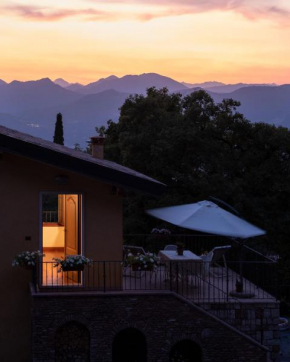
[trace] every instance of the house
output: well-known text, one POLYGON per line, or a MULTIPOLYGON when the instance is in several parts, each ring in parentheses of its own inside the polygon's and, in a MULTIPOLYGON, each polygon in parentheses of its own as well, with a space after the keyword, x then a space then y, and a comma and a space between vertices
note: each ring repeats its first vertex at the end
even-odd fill
POLYGON ((45 252, 47 260, 67 254, 83 254, 94 260, 122 260, 122 240, 123 236, 122 221, 122 194, 119 190, 131 190, 151 195, 158 195, 165 191, 165 185, 135 171, 114 163, 96 157, 102 157, 103 138, 93 137, 93 156, 0 126, 0 244, 1 251, 0 274, 2 278, 0 297, 1 301, 0 324, 1 343, 0 354, 0 361, 21 361, 28 360, 30 331, 30 299, 28 285, 30 273, 11 267, 11 262, 16 254, 24 250, 40 250, 45 252))
MULTIPOLYGON (((176 288, 165 284, 162 270, 153 277, 144 272, 144 276, 127 278, 123 275, 122 254, 122 202, 124 191, 129 190, 155 196, 162 194, 166 189, 165 185, 133 170, 103 159, 103 138, 97 137, 92 138, 93 156, 0 126, 0 273, 1 277, 0 296, 1 307, 0 314, 0 361, 107 361, 120 362, 137 360, 141 362, 177 361, 181 351, 190 360, 194 355, 195 361, 232 361, 249 360, 253 362, 266 361, 269 355, 268 348, 220 318, 219 311, 225 316, 224 304, 210 303, 203 301, 199 304, 189 299, 183 289, 184 285, 176 288), (58 273, 52 259, 69 254, 81 254, 93 260, 92 266, 84 270, 58 273), (15 255, 21 251, 38 249, 47 254, 34 272, 12 267, 11 263, 15 255), (205 310, 215 304, 215 316, 205 310)), ((229 316, 242 325, 243 304, 232 303, 230 299, 229 316)), ((277 317, 277 303, 267 299, 263 305, 273 309, 267 317, 271 324, 277 317)), ((271 341, 275 332, 269 330, 271 341)))

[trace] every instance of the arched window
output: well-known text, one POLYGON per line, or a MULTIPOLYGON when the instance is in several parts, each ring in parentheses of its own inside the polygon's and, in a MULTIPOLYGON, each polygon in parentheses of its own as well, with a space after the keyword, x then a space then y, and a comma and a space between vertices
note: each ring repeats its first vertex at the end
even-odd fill
POLYGON ((147 362, 147 346, 146 339, 142 332, 134 328, 128 328, 119 332, 115 337, 113 343, 113 349, 112 353, 113 357, 113 362, 147 362))
POLYGON ((170 362, 202 362, 202 350, 200 346, 196 343, 190 340, 184 340, 177 342, 172 348, 170 352, 170 362))
POLYGON ((69 361, 86 362, 90 360, 90 335, 89 331, 86 326, 78 322, 74 321, 71 321, 66 323, 57 330, 55 336, 55 361, 60 362, 69 361))

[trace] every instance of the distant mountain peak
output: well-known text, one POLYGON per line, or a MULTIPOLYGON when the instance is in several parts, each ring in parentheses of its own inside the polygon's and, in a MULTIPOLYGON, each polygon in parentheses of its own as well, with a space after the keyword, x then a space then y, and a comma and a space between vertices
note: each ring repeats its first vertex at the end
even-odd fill
POLYGON ((14 86, 18 85, 22 85, 27 86, 25 85, 37 84, 48 85, 55 84, 48 78, 42 78, 37 80, 23 81, 14 80, 8 84, 14 86))
POLYGON ((106 78, 102 78, 104 79, 109 80, 119 79, 117 76, 113 75, 110 76, 106 78))
POLYGON ((47 78, 42 78, 38 80, 33 81, 35 82, 42 83, 50 84, 53 84, 52 80, 50 78, 46 77, 47 78))
POLYGON ((167 87, 170 92, 186 89, 184 85, 177 81, 171 78, 154 73, 142 73, 144 74, 134 75, 130 74, 122 77, 111 76, 106 78, 102 78, 95 82, 89 84, 78 90, 79 93, 84 94, 95 94, 106 90, 113 89, 119 92, 133 94, 145 94, 147 89, 154 86, 157 88, 167 87))
POLYGON ((198 87, 205 88, 205 89, 211 87, 219 86, 223 86, 226 84, 221 82, 215 81, 205 81, 207 82, 198 83, 194 83, 182 82, 182 84, 189 88, 194 88, 198 87))
POLYGON ((54 83, 64 88, 65 88, 71 85, 71 84, 62 78, 58 78, 54 80, 54 83))

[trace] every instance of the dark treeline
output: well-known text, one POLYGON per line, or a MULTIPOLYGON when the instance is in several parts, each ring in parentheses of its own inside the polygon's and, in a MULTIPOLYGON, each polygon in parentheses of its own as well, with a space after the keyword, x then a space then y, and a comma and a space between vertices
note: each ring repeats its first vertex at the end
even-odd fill
POLYGON ((153 226, 158 226, 158 220, 151 219, 144 212, 145 208, 167 206, 195 202, 206 199, 211 195, 225 201, 237 209, 246 219, 267 231, 267 236, 264 241, 270 249, 282 255, 289 255, 290 215, 289 209, 290 199, 290 133, 288 129, 269 125, 264 123, 252 123, 245 119, 237 110, 239 103, 231 99, 227 99, 217 105, 205 91, 197 91, 184 98, 179 94, 171 94, 165 89, 149 88, 146 96, 140 95, 130 96, 121 107, 119 123, 107 122, 105 155, 107 159, 120 163, 154 178, 168 185, 168 192, 159 199, 151 199, 146 196, 130 195, 125 199, 125 233, 149 233, 153 226))

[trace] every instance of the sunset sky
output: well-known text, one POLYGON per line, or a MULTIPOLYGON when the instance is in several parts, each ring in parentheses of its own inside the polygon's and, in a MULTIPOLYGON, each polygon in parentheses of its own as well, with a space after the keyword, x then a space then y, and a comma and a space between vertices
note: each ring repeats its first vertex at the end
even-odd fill
POLYGON ((216 80, 228 83, 242 82, 255 83, 290 83, 290 0, 108 0, 104 1, 92 0, 18 0, 12 1, 0 0, 0 79, 7 81, 37 79, 47 77, 53 79, 61 77, 70 82, 80 82, 85 84, 113 74, 117 76, 154 72, 171 77, 179 81, 196 82, 216 80))

